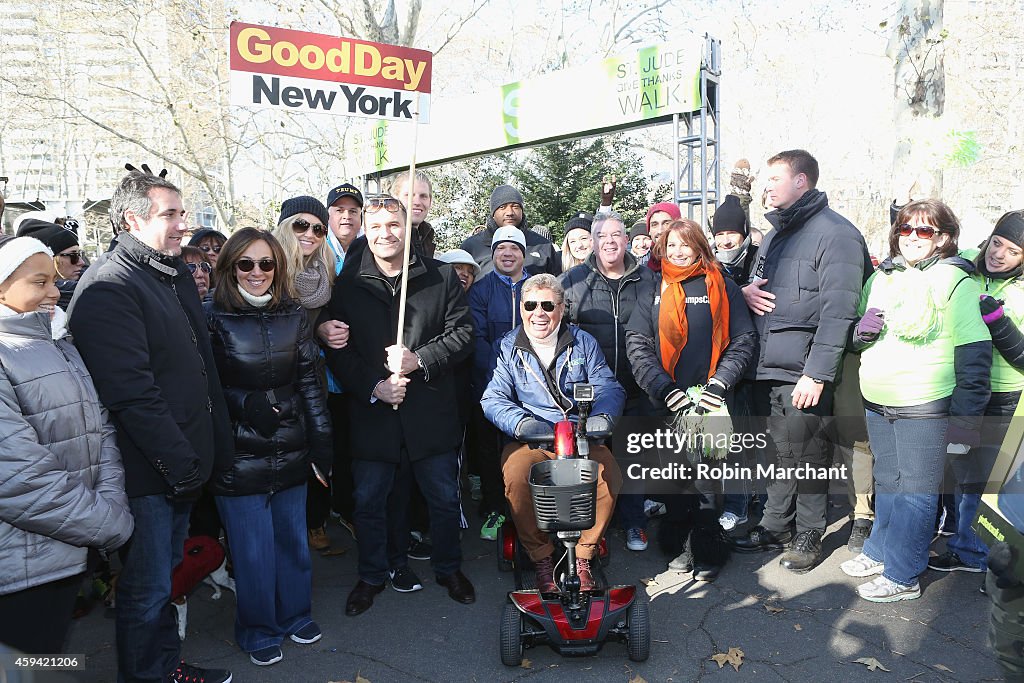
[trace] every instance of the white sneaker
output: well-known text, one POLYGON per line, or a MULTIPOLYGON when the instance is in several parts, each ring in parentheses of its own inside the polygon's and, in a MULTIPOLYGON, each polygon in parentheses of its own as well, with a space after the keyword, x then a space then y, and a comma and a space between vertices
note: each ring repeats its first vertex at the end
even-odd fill
POLYGON ((724 531, 731 531, 738 526, 747 522, 749 518, 745 515, 741 517, 731 512, 724 512, 718 520, 718 522, 724 531))
POLYGON ((853 577, 865 577, 877 574, 881 574, 884 570, 884 563, 874 561, 863 553, 861 553, 854 558, 846 561, 840 565, 840 569, 847 575, 853 577))
POLYGON ((919 582, 909 586, 899 585, 881 575, 872 581, 858 587, 857 591, 861 598, 873 602, 886 603, 919 598, 921 594, 919 582))

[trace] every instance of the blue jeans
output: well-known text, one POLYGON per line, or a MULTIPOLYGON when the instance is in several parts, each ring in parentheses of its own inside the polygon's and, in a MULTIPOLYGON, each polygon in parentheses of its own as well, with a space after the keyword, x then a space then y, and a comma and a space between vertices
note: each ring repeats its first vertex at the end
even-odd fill
POLYGON ((270 495, 216 496, 217 505, 223 520, 231 550, 236 588, 235 639, 246 653, 281 644, 284 638, 311 623, 311 563, 306 532, 305 511, 307 485, 303 483, 270 495))
POLYGON ((358 571, 360 579, 373 585, 383 585, 389 569, 396 570, 407 565, 407 546, 409 535, 408 510, 413 477, 417 483, 427 503, 430 520, 430 533, 433 546, 431 564, 437 576, 448 576, 459 570, 461 565, 460 527, 461 511, 459 496, 459 465, 457 453, 452 451, 413 461, 409 460, 407 452, 403 449, 400 464, 354 458, 352 465, 355 493, 354 523, 356 527, 359 552, 358 571))
POLYGON ((885 408, 887 415, 866 411, 867 428, 874 458, 875 522, 862 552, 873 560, 885 563, 883 576, 900 585, 914 585, 927 566, 929 545, 933 536, 935 511, 943 478, 946 450, 947 417, 909 417, 898 408, 885 408))
POLYGON ((188 503, 173 503, 161 494, 128 499, 135 522, 135 529, 129 544, 121 550, 122 570, 118 577, 115 631, 116 635, 119 683, 161 683, 178 665, 180 658, 180 642, 178 638, 175 614, 170 602, 172 589, 171 578, 173 569, 181 560, 192 505, 188 503))

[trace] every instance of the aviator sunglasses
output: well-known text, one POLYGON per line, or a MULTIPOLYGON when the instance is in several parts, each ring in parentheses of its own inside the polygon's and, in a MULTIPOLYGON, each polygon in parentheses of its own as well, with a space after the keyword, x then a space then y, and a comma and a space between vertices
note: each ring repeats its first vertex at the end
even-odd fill
POLYGON ((250 258, 240 258, 235 264, 237 269, 242 272, 251 272, 258 265, 261 271, 265 273, 273 272, 275 268, 276 264, 274 260, 269 258, 265 258, 261 259, 257 262, 250 258))
POLYGON ((539 306, 546 312, 550 313, 555 310, 556 304, 550 300, 540 301, 531 300, 529 301, 524 301, 523 306, 526 311, 531 312, 535 310, 539 306))
MULTIPOLYGON (((195 274, 199 269, 203 272, 208 274, 212 272, 212 266, 208 263, 204 262, 196 263, 190 262, 185 264, 190 272, 190 273, 195 274)), ((248 269, 251 270, 251 267, 248 269)))
POLYGON ((311 226, 316 237, 324 238, 327 234, 327 228, 321 223, 312 224, 308 221, 299 217, 293 222, 292 229, 298 236, 307 232, 311 226))
POLYGON ((911 234, 916 232, 917 236, 922 239, 932 239, 936 233, 940 233, 942 231, 931 226, 919 226, 915 227, 908 223, 904 223, 898 226, 898 234, 902 237, 909 237, 911 234))
POLYGON ((364 212, 369 213, 373 213, 382 209, 392 213, 397 213, 404 208, 403 204, 396 198, 388 196, 374 197, 367 198, 364 207, 364 212))

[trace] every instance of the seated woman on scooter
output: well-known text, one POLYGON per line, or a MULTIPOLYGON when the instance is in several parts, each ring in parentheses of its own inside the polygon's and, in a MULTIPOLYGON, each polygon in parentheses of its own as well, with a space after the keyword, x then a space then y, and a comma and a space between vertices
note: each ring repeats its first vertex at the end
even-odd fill
MULTIPOLYGON (((529 445, 548 434, 553 439, 553 425, 561 420, 578 418, 577 406, 572 399, 574 384, 587 383, 593 386, 595 398, 591 411, 593 417, 603 416, 610 423, 621 414, 625 399, 625 392, 608 366, 596 338, 576 327, 563 322, 564 307, 563 288, 554 276, 542 274, 531 277, 523 286, 520 306, 523 323, 501 338, 493 376, 482 397, 482 407, 487 418, 511 440, 504 448, 501 456, 506 495, 521 543, 536 567, 536 588, 542 592, 555 592, 553 545, 548 536, 537 528, 528 481, 531 465, 556 457, 549 444, 529 445)), ((577 547, 577 570, 583 591, 596 589, 596 584, 590 566, 614 509, 615 497, 621 485, 621 473, 608 447, 594 443, 590 447, 590 458, 599 464, 595 527, 583 532, 577 547)))

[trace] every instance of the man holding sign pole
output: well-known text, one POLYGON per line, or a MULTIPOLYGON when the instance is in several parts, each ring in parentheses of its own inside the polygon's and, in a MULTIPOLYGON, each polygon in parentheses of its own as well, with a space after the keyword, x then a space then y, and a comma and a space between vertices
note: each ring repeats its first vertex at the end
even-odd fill
POLYGON ((347 599, 346 614, 354 616, 368 610, 388 579, 399 593, 420 589, 419 580, 408 566, 405 546, 387 539, 408 539, 407 507, 411 483, 414 477, 428 503, 434 548, 431 561, 438 583, 446 587, 452 599, 466 604, 476 600, 473 586, 461 571, 459 484, 457 450, 461 440, 453 368, 471 352, 472 323, 457 274, 451 267, 412 255, 404 269, 408 218, 403 204, 392 196, 367 197, 363 224, 368 247, 346 262, 336 284, 330 307, 331 318, 347 323, 352 333, 348 345, 341 349, 328 351, 328 365, 351 394, 350 419, 361 428, 350 432, 355 490, 355 522, 359 552, 359 581, 347 599), (403 279, 407 280, 407 300, 403 316, 399 299, 403 279))

